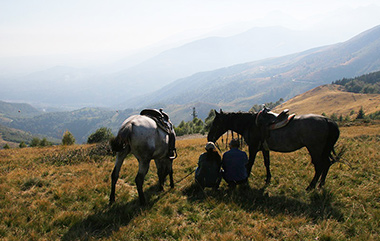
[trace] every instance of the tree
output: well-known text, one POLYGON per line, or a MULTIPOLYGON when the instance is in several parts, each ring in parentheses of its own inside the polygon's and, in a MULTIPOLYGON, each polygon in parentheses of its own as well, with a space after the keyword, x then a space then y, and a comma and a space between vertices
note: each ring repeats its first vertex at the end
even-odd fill
POLYGON ((211 109, 209 112, 208 116, 205 120, 205 129, 208 131, 211 127, 211 125, 216 115, 215 110, 211 109))
POLYGON ((361 107, 356 118, 357 119, 364 119, 365 115, 363 108, 364 107, 361 107))
POLYGON ((98 129, 88 137, 87 142, 88 143, 90 144, 95 143, 107 142, 108 140, 114 136, 110 128, 102 127, 98 129))
POLYGON ((75 139, 73 135, 67 130, 63 135, 62 140, 62 144, 65 145, 73 145, 75 143, 75 139))
POLYGON ((48 141, 46 140, 48 139, 44 138, 40 141, 39 146, 49 146, 52 144, 48 141))

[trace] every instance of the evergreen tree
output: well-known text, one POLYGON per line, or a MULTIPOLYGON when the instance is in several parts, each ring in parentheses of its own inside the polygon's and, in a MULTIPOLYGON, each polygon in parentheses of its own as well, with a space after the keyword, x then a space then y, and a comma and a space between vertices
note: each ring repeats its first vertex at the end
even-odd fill
POLYGON ((357 119, 364 119, 365 115, 363 108, 364 107, 361 107, 356 118, 357 119))

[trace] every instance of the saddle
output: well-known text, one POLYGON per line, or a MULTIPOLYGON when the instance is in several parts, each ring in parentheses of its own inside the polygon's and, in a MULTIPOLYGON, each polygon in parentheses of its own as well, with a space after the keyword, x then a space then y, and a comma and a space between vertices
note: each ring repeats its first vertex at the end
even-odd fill
POLYGON ((260 111, 256 117, 256 125, 260 127, 260 126, 264 126, 271 130, 279 129, 286 126, 288 124, 292 121, 295 116, 295 114, 293 114, 289 115, 289 110, 287 109, 284 110, 279 114, 272 112, 268 109, 264 107, 264 109, 260 111))
POLYGON ((175 139, 176 139, 173 125, 172 124, 169 119, 169 117, 166 113, 162 111, 162 109, 158 110, 154 109, 145 109, 140 112, 140 115, 144 115, 149 117, 155 121, 156 122, 158 127, 164 131, 169 135, 168 148, 168 154, 170 159, 173 160, 178 156, 176 151, 175 144, 175 139))
POLYGON ((289 124, 294 118, 296 114, 289 115, 289 110, 287 109, 284 110, 279 114, 272 112, 268 109, 264 107, 264 109, 259 112, 256 117, 255 124, 259 127, 261 134, 261 145, 263 149, 268 150, 269 150, 269 148, 266 140, 270 137, 270 130, 274 130, 282 128, 289 124))
POLYGON ((149 117, 155 121, 157 123, 158 127, 165 131, 167 134, 171 134, 172 132, 172 127, 171 129, 167 123, 168 123, 169 119, 167 115, 163 113, 158 110, 154 109, 145 109, 140 112, 140 115, 144 115, 149 117))

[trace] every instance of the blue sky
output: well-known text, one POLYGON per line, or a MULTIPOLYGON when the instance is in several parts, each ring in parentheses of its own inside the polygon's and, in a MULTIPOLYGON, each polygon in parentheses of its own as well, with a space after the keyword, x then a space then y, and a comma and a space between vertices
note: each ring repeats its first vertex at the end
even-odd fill
MULTIPOLYGON (((53 0, 1 0, 0 5, 0 57, 33 55, 56 54, 70 54, 86 52, 132 51, 170 39, 179 41, 209 34, 231 34, 249 27, 259 26, 282 25, 295 29, 303 29, 324 26, 317 24, 325 17, 334 12, 349 12, 348 10, 364 8, 371 10, 380 8, 380 0, 268 0, 264 1, 260 0, 159 0, 155 1, 141 0, 137 1, 123 0, 102 1, 98 0, 67 0, 63 1, 53 0), (216 31, 222 28, 226 31, 216 31)), ((380 23, 380 18, 369 12, 368 17, 355 20, 355 26, 348 24, 346 29, 341 31, 363 31, 380 23)), ((342 21, 350 16, 338 16, 334 19, 330 17, 331 21, 342 21)))

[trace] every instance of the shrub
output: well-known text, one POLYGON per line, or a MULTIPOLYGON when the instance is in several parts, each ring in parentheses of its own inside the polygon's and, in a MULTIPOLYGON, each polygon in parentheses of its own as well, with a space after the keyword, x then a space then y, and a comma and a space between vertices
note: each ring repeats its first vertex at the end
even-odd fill
POLYGON ((19 145, 19 148, 23 148, 27 147, 27 146, 23 140, 19 145))
POLYGON ((113 136, 112 132, 110 128, 102 127, 98 129, 97 129, 95 133, 93 133, 88 137, 87 142, 88 143, 90 144, 95 143, 107 142, 109 139, 113 137, 113 136))
POLYGON ((48 139, 44 138, 40 141, 39 146, 48 146, 52 145, 52 143, 46 140, 48 139))
POLYGON ((30 145, 30 147, 34 147, 39 146, 40 142, 40 139, 36 137, 34 137, 31 142, 30 145))
POLYGON ((75 143, 75 139, 73 135, 68 131, 64 131, 66 132, 63 134, 62 140, 62 144, 65 145, 73 145, 75 143))
POLYGON ((10 149, 10 146, 7 144, 6 143, 3 147, 3 149, 10 149))

